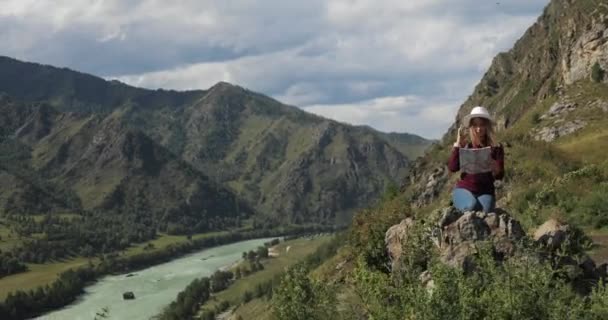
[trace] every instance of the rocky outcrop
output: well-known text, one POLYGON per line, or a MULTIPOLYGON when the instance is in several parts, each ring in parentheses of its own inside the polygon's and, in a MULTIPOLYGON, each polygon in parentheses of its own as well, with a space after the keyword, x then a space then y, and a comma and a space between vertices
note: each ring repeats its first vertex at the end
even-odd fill
POLYGON ((572 281, 574 288, 584 293, 589 291, 589 284, 594 282, 599 279, 606 279, 608 264, 604 263, 597 266, 594 260, 585 253, 583 248, 588 247, 591 240, 580 230, 555 219, 550 219, 537 228, 534 233, 533 238, 537 246, 544 249, 541 254, 542 258, 550 260, 555 268, 560 270, 566 277, 572 281))
POLYGON ((560 222, 555 219, 550 219, 544 223, 535 231, 534 236, 534 240, 538 243, 552 250, 559 248, 563 244, 567 237, 570 233, 570 226, 566 224, 560 222))
POLYGON ((587 125, 587 122, 582 120, 565 121, 559 121, 556 126, 547 127, 543 127, 535 131, 534 138, 535 140, 540 141, 550 142, 556 139, 573 133, 583 128, 587 125))
POLYGON ((553 118, 564 114, 575 109, 576 109, 577 105, 575 103, 558 101, 554 103, 546 113, 540 117, 540 119, 544 119, 553 118))
POLYGON ((390 259, 391 257, 392 265, 391 263, 393 269, 397 268, 397 264, 400 256, 402 255, 403 245, 408 240, 409 229, 414 225, 414 220, 410 218, 406 218, 400 223, 389 228, 385 235, 385 242, 387 246, 389 255, 390 259))
POLYGON ((412 194, 411 201, 413 206, 418 208, 426 205, 430 203, 438 197, 447 182, 449 177, 447 168, 444 164, 430 168, 428 167, 429 163, 421 158, 414 163, 406 180, 402 181, 400 189, 404 190, 408 188, 412 188, 412 194))
POLYGON ((581 35, 576 42, 568 55, 564 56, 562 60, 563 77, 564 83, 568 85, 590 76, 592 66, 597 62, 603 70, 608 69, 608 28, 602 23, 596 23, 586 32, 581 35))
MULTIPOLYGON (((431 240, 441 262, 453 267, 460 268, 467 274, 475 271, 475 265, 474 258, 482 247, 490 246, 494 257, 499 262, 517 255, 533 255, 527 258, 542 261, 550 261, 556 269, 565 270, 567 277, 583 290, 592 282, 606 277, 607 265, 596 266, 595 262, 580 250, 573 250, 573 243, 580 242, 585 236, 576 229, 552 219, 540 226, 533 235, 533 239, 529 239, 518 221, 503 210, 497 209, 493 213, 473 212, 461 212, 452 207, 447 207, 432 214, 437 218, 429 225, 411 218, 406 218, 400 223, 389 228, 385 236, 385 241, 393 272, 397 272, 404 268, 402 261, 412 230, 416 227, 423 226, 426 231, 425 236, 431 240), (520 250, 522 242, 532 241, 540 249, 532 254, 527 251, 520 250), (566 249, 565 244, 571 246, 566 249)), ((432 288, 432 280, 428 272, 421 274, 420 279, 428 289, 432 288)))
MULTIPOLYGON (((512 254, 515 249, 515 242, 521 239, 525 234, 519 223, 503 211, 497 210, 497 213, 469 212, 462 213, 452 207, 446 207, 435 214, 440 217, 430 229, 428 235, 438 251, 441 261, 449 265, 462 268, 467 272, 471 272, 474 268, 471 257, 477 253, 477 243, 486 242, 492 245, 497 257, 502 258, 512 254)), ((416 222, 412 218, 407 218, 400 223, 390 228, 386 234, 385 241, 389 255, 391 258, 393 270, 399 269, 400 258, 403 254, 403 246, 408 242, 408 232, 416 222)))
POLYGON ((515 242, 521 239, 525 234, 519 223, 510 217, 506 212, 500 211, 496 213, 470 212, 461 213, 452 207, 443 209, 442 217, 439 222, 437 238, 434 242, 438 247, 440 253, 440 257, 443 262, 449 265, 462 268, 467 272, 471 272, 474 267, 471 260, 473 255, 477 252, 477 247, 476 243, 483 241, 491 243, 494 251, 501 259, 506 256, 513 254, 515 247, 515 242))

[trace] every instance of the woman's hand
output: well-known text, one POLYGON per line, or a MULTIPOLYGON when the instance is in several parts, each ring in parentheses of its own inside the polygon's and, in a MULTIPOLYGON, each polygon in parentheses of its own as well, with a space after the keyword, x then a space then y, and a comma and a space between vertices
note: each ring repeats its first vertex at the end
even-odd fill
POLYGON ((466 144, 466 129, 461 126, 458 129, 457 136, 456 145, 460 147, 464 147, 466 144))

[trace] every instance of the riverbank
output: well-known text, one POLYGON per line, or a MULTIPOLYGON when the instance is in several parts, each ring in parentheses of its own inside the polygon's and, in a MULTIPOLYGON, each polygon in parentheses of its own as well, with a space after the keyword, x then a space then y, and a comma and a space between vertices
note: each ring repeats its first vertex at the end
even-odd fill
POLYGON ((108 255, 100 258, 98 262, 92 262, 74 269, 70 269, 60 274, 54 282, 43 287, 39 286, 35 289, 25 290, 21 289, 17 291, 8 293, 4 302, 0 304, 0 319, 18 319, 36 316, 64 306, 72 302, 82 293, 85 286, 92 284, 95 280, 104 275, 131 272, 168 261, 193 252, 216 246, 250 239, 283 236, 289 234, 295 235, 316 232, 333 231, 333 228, 318 226, 292 226, 268 230, 254 230, 235 232, 227 232, 208 237, 192 238, 184 242, 172 243, 161 249, 152 250, 139 253, 133 253, 122 255, 108 255))
MULTIPOLYGON (((89 261, 95 265, 99 264, 100 258, 95 258, 76 257, 71 259, 65 259, 61 261, 51 262, 40 264, 27 264, 28 271, 15 274, 0 278, 0 302, 4 301, 7 295, 11 292, 32 290, 42 286, 50 285, 59 278, 60 274, 68 270, 88 265, 89 261)), ((128 257, 165 250, 170 245, 178 245, 190 241, 187 236, 183 236, 163 234, 159 234, 157 238, 144 243, 134 244, 125 250, 116 253, 120 257, 128 257)), ((191 239, 195 240, 228 234, 230 231, 218 231, 191 235, 191 239)))
POLYGON ((67 306, 43 315, 38 319, 51 320, 90 320, 94 318, 96 313, 103 309, 107 310, 106 314, 108 319, 147 320, 159 313, 167 305, 190 283, 195 279, 210 276, 217 270, 241 258, 242 250, 252 250, 276 238, 262 238, 260 239, 247 240, 206 249, 157 265, 140 270, 123 274, 105 276, 98 279, 94 284, 87 286, 75 302, 67 306), (122 297, 125 292, 133 293, 133 299, 126 300, 122 297))
MULTIPOLYGON (((299 262, 303 261, 306 257, 312 254, 321 246, 330 242, 334 235, 330 234, 313 237, 304 237, 292 240, 285 241, 273 247, 272 248, 276 255, 262 260, 263 269, 250 274, 236 280, 226 289, 216 294, 209 300, 201 306, 201 314, 206 310, 212 311, 216 311, 224 301, 228 302, 231 306, 235 306, 241 303, 243 298, 248 293, 254 294, 257 286, 261 286, 279 276, 288 268, 299 262)), ((244 269, 249 267, 249 262, 242 260, 233 269, 239 267, 244 269)))

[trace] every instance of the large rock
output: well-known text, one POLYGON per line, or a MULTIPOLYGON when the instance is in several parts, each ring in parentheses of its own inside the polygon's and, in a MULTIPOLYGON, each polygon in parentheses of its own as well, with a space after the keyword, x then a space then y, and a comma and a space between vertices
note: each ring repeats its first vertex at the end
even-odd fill
MULTIPOLYGON (((522 238, 525 234, 518 221, 510 217, 509 214, 501 210, 496 210, 497 212, 490 213, 476 212, 467 212, 463 214, 456 220, 446 225, 445 220, 441 218, 439 226, 441 238, 437 241, 440 252, 440 257, 443 262, 449 265, 461 267, 466 272, 471 272, 474 268, 472 258, 477 252, 477 244, 483 241, 490 243, 497 257, 503 258, 513 254, 515 246, 515 242, 522 238)), ((454 211, 449 214, 453 219, 454 211)))
POLYGON ((558 101, 553 104, 547 112, 540 117, 540 119, 544 119, 551 118, 561 115, 564 113, 574 110, 578 106, 574 103, 558 101))
POLYGON ((423 184, 421 184, 422 188, 418 191, 420 192, 416 198, 414 202, 414 206, 421 207, 431 202, 436 199, 442 189, 447 181, 448 177, 448 173, 445 166, 435 168, 430 174, 422 178, 423 184))
POLYGON ((576 120, 562 122, 555 126, 543 127, 534 131, 534 139, 539 141, 543 141, 550 142, 560 137, 568 135, 573 133, 583 128, 587 125, 586 121, 576 119, 576 120))
POLYGON ((586 32, 581 35, 572 48, 569 55, 565 55, 562 61, 562 74, 565 84, 569 85, 579 80, 586 78, 590 76, 592 66, 597 62, 606 71, 608 67, 608 31, 602 23, 596 23, 586 32))
MULTIPOLYGON (((407 218, 387 230, 385 239, 393 273, 403 271, 405 266, 402 262, 405 253, 403 249, 411 236, 413 228, 425 226, 424 234, 434 245, 440 261, 445 264, 462 270, 466 275, 475 272, 475 256, 489 245, 496 262, 515 256, 519 259, 538 262, 548 262, 581 293, 587 294, 594 284, 602 279, 605 281, 608 275, 608 267, 605 263, 599 266, 584 252, 585 235, 579 230, 554 219, 547 220, 534 232, 533 239, 541 250, 534 251, 517 249, 520 243, 526 235, 519 222, 511 217, 505 210, 497 209, 493 213, 473 212, 461 212, 452 207, 446 207, 431 214, 431 228, 421 221, 416 221, 411 218, 407 218), (557 252, 567 240, 568 249, 557 252)), ((431 273, 427 270, 420 275, 420 282, 431 292, 434 286, 431 273)))
POLYGON ((537 228, 534 234, 534 240, 541 245, 546 247, 553 251, 554 250, 561 247, 563 243, 567 238, 570 233, 570 226, 566 224, 562 223, 555 219, 550 219, 537 228))
MULTIPOLYGON (((433 215, 439 217, 427 234, 439 252, 440 260, 449 265, 463 268, 467 273, 473 270, 472 258, 477 252, 477 245, 481 242, 486 242, 492 245, 499 258, 512 254, 515 246, 514 242, 522 238, 525 234, 519 223, 502 210, 496 210, 496 213, 470 212, 462 213, 451 206, 438 211, 433 215)), ((403 254, 403 247, 407 241, 409 232, 416 222, 412 218, 407 218, 397 225, 390 227, 386 234, 385 240, 391 261, 393 270, 399 270, 401 266, 400 259, 403 254)))
POLYGON ((470 273, 474 270, 475 266, 473 259, 476 253, 477 255, 478 249, 474 241, 466 241, 455 244, 448 246, 441 251, 440 260, 444 263, 450 266, 460 268, 466 273, 470 273))
POLYGON ((135 296, 133 292, 129 291, 130 292, 124 292, 123 295, 123 299, 126 300, 131 300, 135 299, 135 296))
POLYGON ((403 247, 407 241, 409 233, 409 231, 414 224, 414 220, 411 218, 406 218, 398 224, 393 226, 388 229, 385 235, 385 242, 391 262, 392 269, 394 270, 398 268, 399 260, 402 255, 403 247))
POLYGON ((412 191, 411 202, 414 207, 422 207, 436 200, 443 190, 449 178, 449 173, 445 164, 437 165, 428 162, 421 158, 416 160, 408 173, 407 177, 401 184, 400 189, 404 190, 409 187, 412 187, 412 191), (429 164, 433 165, 432 167, 428 167, 429 164))

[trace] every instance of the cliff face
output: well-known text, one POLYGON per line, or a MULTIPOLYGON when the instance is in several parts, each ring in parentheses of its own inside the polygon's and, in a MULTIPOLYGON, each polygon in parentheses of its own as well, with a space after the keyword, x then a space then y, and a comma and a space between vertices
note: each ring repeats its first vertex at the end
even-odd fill
MULTIPOLYGON (((460 123, 459 120, 476 105, 486 106, 496 115, 499 130, 511 127, 526 113, 535 110, 537 105, 553 97, 563 94, 568 87, 577 82, 591 79, 593 65, 597 62, 601 69, 608 70, 608 34, 606 22, 608 11, 605 1, 584 0, 574 1, 552 1, 537 20, 516 43, 510 51, 497 55, 472 94, 459 109, 456 120, 444 137, 453 138, 454 131, 460 123)), ((606 82, 607 78, 600 80, 606 82)))

